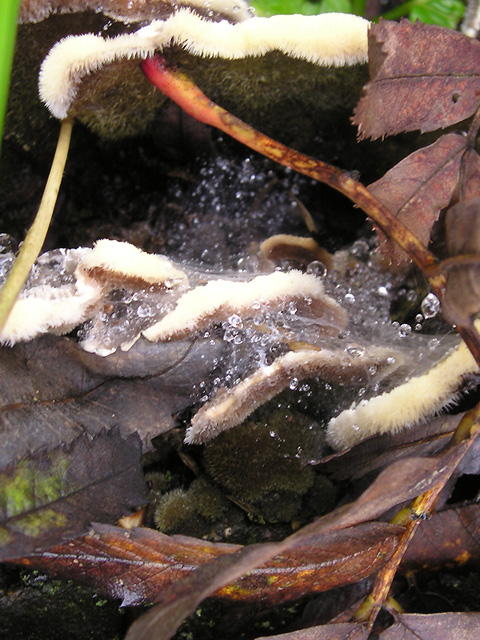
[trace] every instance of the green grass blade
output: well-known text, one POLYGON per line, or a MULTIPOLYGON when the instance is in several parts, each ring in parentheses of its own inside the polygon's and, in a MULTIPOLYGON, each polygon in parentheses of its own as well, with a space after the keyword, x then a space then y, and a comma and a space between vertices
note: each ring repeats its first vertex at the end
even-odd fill
POLYGON ((16 33, 18 11, 20 4, 20 0, 0 0, 0 151, 7 101, 11 70, 12 65, 16 33))

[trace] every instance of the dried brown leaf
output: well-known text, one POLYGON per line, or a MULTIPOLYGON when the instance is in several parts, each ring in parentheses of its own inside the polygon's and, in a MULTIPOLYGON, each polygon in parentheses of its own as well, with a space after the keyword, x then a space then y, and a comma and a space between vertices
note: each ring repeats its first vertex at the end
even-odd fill
POLYGON ((139 436, 133 435, 124 439, 115 428, 91 439, 86 435, 80 436, 69 446, 60 446, 50 452, 43 449, 3 469, 0 473, 0 558, 4 560, 28 554, 35 550, 45 549, 66 539, 75 537, 86 531, 92 520, 115 521, 122 515, 142 504, 146 499, 146 489, 140 460, 141 446, 139 436))
POLYGON ((205 354, 205 344, 188 341, 167 343, 157 345, 139 341, 127 352, 120 352, 104 358, 83 352, 72 339, 50 336, 9 348, 0 348, 0 433, 3 441, 0 450, 0 468, 43 446, 50 448, 70 442, 81 433, 98 434, 102 429, 118 426, 123 434, 138 433, 148 447, 151 438, 172 428, 175 423, 171 414, 184 408, 195 400, 192 396, 193 375, 203 379, 215 356, 220 357, 215 347, 209 346, 205 354))
MULTIPOLYGON (((406 225, 426 247, 429 242, 432 228, 440 213, 449 203, 458 181, 459 172, 462 158, 467 146, 466 137, 456 134, 449 134, 442 137, 434 143, 411 154, 386 173, 382 178, 369 186, 369 191, 406 225)), ((386 237, 381 231, 377 230, 380 240, 378 251, 379 258, 384 267, 393 268, 404 267, 411 264, 411 260, 393 239, 386 237)))
POLYGON ((435 456, 427 458, 415 457, 399 460, 391 464, 380 473, 375 480, 354 502, 344 505, 302 529, 302 535, 319 533, 325 531, 341 529, 376 518, 398 504, 411 500, 449 478, 457 466, 459 461, 476 441, 470 440, 453 446, 435 456))
MULTIPOLYGON (((237 545, 217 544, 182 536, 169 537, 159 532, 144 528, 126 531, 118 527, 97 524, 89 534, 73 542, 50 549, 47 554, 37 553, 20 562, 55 576, 70 579, 92 587, 105 596, 122 599, 124 606, 164 600, 166 588, 171 585, 175 591, 175 584, 180 578, 188 576, 197 568, 221 556, 235 554, 243 548, 237 545)), ((264 544, 265 555, 275 550, 279 555, 231 584, 217 590, 216 597, 242 601, 258 601, 272 605, 299 598, 307 593, 319 592, 361 580, 382 566, 395 549, 398 528, 384 523, 369 523, 344 531, 323 534, 304 541, 300 538, 291 549, 281 552, 287 542, 277 544, 276 550, 264 544)))
POLYGON ((480 505, 475 504, 467 506, 447 509, 435 514, 419 528, 404 557, 401 566, 403 570, 427 568, 432 569, 448 565, 460 566, 471 562, 477 562, 480 558, 480 505))
MULTIPOLYGON (((465 255, 469 257, 475 257, 473 261, 464 263, 460 259, 457 265, 451 264, 447 274, 447 283, 443 301, 443 308, 445 316, 449 321, 459 325, 467 323, 470 316, 477 313, 480 309, 480 197, 475 197, 469 200, 461 201, 449 209, 446 215, 445 230, 449 255, 453 257, 465 255)), ((475 177, 472 177, 471 183, 475 183, 475 177)))
POLYGON ((425 132, 447 127, 471 116, 478 108, 480 97, 480 42, 450 29, 404 19, 399 23, 383 20, 377 25, 372 25, 369 34, 370 80, 355 111, 353 122, 358 126, 360 137, 373 139, 406 131, 418 130, 425 132))
POLYGON ((380 635, 380 640, 477 640, 479 636, 480 613, 441 613, 432 615, 410 614, 399 614, 396 618, 396 623, 380 635))
POLYGON ((385 434, 362 442, 350 449, 333 455, 323 460, 319 460, 319 469, 337 480, 341 481, 361 478, 375 470, 379 470, 396 461, 410 457, 426 457, 437 453, 444 448, 449 441, 462 417, 462 414, 437 417, 423 424, 416 426, 414 430, 407 430, 393 434, 385 434))
MULTIPOLYGON (((331 624, 319 626, 274 636, 268 636, 269 640, 366 640, 369 634, 368 629, 357 623, 341 623, 337 624, 331 624)), ((266 637, 262 637, 255 640, 266 640, 266 637)))

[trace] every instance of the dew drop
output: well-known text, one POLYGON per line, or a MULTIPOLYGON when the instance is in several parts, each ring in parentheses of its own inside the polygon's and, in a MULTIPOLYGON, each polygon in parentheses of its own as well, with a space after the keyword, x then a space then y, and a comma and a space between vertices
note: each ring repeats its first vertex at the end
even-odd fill
POLYGON ((294 378, 290 381, 289 386, 289 387, 292 391, 293 390, 297 389, 299 381, 298 378, 294 378))
POLYGON ((151 309, 149 305, 142 304, 141 306, 140 304, 137 310, 137 315, 142 318, 151 315, 151 309))
POLYGON ((422 313, 425 318, 430 318, 435 317, 439 313, 440 309, 440 302, 437 297, 433 293, 429 293, 423 300, 421 304, 421 309, 422 313))
POLYGON ((243 326, 243 322, 239 315, 235 314, 232 314, 228 319, 228 323, 233 327, 238 328, 242 328, 243 326))
POLYGON ((405 337, 411 333, 412 332, 412 328, 409 324, 405 323, 403 324, 401 324, 399 328, 399 333, 400 337, 405 337))
POLYGON ((307 268, 306 272, 316 276, 322 278, 327 275, 327 268, 323 262, 315 260, 315 261, 310 262, 307 268))

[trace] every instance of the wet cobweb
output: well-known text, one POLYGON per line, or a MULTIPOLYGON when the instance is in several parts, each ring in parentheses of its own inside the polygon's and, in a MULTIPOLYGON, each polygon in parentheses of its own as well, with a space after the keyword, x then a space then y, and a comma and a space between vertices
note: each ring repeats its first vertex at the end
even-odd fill
MULTIPOLYGON (((391 350, 387 370, 366 360, 361 373, 353 375, 340 371, 335 383, 321 378, 301 379, 292 374, 288 387, 289 402, 323 421, 361 399, 372 397, 426 371, 459 341, 450 333, 429 335, 429 323, 440 314, 438 300, 430 295, 425 298, 411 322, 392 322, 390 311, 396 288, 388 275, 380 271, 372 257, 375 241, 370 237, 360 239, 337 253, 328 274, 325 265, 316 260, 308 264, 268 263, 259 250, 260 243, 270 236, 281 233, 309 235, 304 218, 304 203, 313 186, 309 180, 285 170, 273 170, 271 163, 254 155, 232 159, 217 156, 200 159, 195 175, 173 175, 167 186, 165 198, 145 221, 153 239, 163 234, 161 244, 162 252, 187 274, 190 289, 220 279, 235 282, 248 281, 258 275, 299 267, 323 281, 326 292, 348 313, 348 327, 326 335, 321 321, 308 311, 308 307, 288 298, 274 310, 265 306, 260 295, 248 311, 234 312, 198 332, 195 338, 213 351, 211 374, 205 379, 192 381, 192 400, 197 407, 212 400, 221 389, 233 389, 253 371, 269 365, 291 350, 292 341, 323 349, 342 351, 360 360, 366 356, 370 347, 383 346, 391 350)), ((82 348, 105 357, 119 349, 128 353, 143 331, 170 313, 185 290, 123 284, 107 290, 100 306, 73 333, 82 348)), ((42 295, 46 288, 75 291, 75 269, 89 248, 73 250, 57 249, 39 257, 22 296, 42 295)), ((14 248, 8 238, 4 236, 0 261, 0 278, 4 278, 13 261, 14 248)), ((319 220, 324 203, 320 202, 310 213, 319 220)), ((145 243, 151 252, 155 241, 145 243)))

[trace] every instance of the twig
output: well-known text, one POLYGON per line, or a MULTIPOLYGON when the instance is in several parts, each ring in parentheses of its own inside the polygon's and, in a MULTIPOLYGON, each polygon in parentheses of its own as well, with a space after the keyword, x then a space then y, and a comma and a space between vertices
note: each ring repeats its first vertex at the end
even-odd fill
POLYGON ((329 185, 344 194, 365 212, 389 237, 393 237, 423 271, 438 262, 435 256, 383 205, 378 201, 368 189, 349 174, 336 167, 298 152, 266 136, 210 100, 201 91, 187 76, 169 66, 164 57, 156 56, 143 60, 142 69, 150 82, 197 120, 217 128, 254 150, 279 163, 307 176, 329 185))
POLYGON ((42 199, 34 221, 27 234, 12 268, 0 293, 0 331, 2 330, 17 298, 29 275, 32 266, 41 251, 50 223, 62 179, 70 142, 73 122, 70 118, 62 121, 56 150, 42 199))
POLYGON ((441 482, 428 491, 414 499, 410 505, 402 510, 392 519, 391 524, 405 526, 405 531, 401 537, 397 548, 388 562, 377 574, 372 590, 354 615, 354 619, 359 622, 366 622, 367 626, 371 629, 380 610, 388 598, 392 582, 408 546, 423 520, 429 517, 441 492, 460 462, 474 442, 480 432, 480 403, 462 417, 451 442, 451 447, 457 447, 456 455, 449 461, 450 472, 444 476, 441 482), (466 442, 468 446, 462 447, 457 446, 462 442, 466 442))

